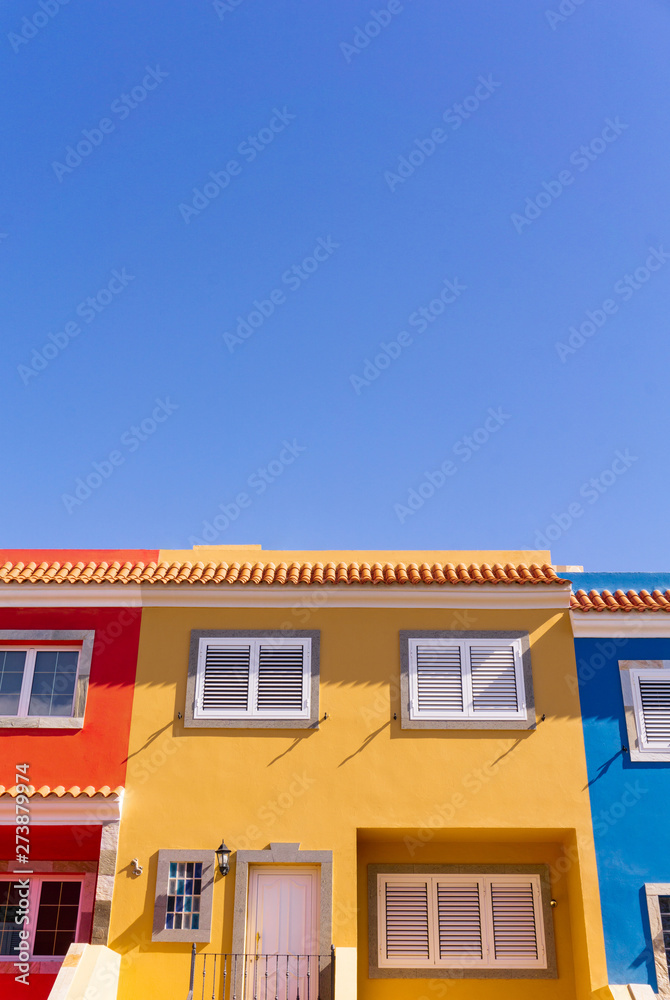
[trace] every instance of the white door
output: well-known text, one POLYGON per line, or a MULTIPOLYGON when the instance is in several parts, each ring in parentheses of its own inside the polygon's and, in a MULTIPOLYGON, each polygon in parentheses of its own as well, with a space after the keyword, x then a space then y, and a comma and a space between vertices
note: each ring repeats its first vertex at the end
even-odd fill
POLYGON ((291 1000, 316 1000, 318 993, 319 959, 319 868, 307 866, 250 866, 245 972, 246 976, 246 999, 291 1000))

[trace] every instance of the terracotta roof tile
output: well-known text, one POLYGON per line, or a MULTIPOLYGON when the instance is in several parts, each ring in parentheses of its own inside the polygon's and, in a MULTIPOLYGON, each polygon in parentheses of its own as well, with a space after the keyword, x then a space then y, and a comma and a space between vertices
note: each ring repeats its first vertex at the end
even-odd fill
POLYGON ((619 589, 613 593, 607 590, 600 591, 592 590, 587 593, 584 589, 575 592, 571 598, 571 610, 585 613, 594 612, 642 613, 663 611, 670 612, 670 589, 663 592, 657 589, 652 592, 643 589, 639 591, 629 590, 625 592, 619 589))
POLYGON ((180 584, 295 585, 300 584, 323 585, 426 585, 543 584, 566 584, 549 564, 479 564, 425 563, 379 563, 355 562, 301 563, 245 562, 241 565, 237 562, 113 562, 100 561, 80 562, 7 562, 0 567, 0 582, 7 584, 25 584, 60 585, 65 583, 82 585, 118 583, 123 584, 180 584))
MULTIPOLYGON (((60 797, 67 795, 73 797, 85 796, 90 798, 99 797, 121 796, 124 790, 123 786, 118 786, 113 789, 106 785, 97 789, 92 786, 87 786, 83 789, 78 786, 72 786, 67 789, 61 785, 52 787, 45 785, 38 788, 29 784, 27 795, 31 797, 39 796, 43 798, 54 795, 60 797)), ((16 785, 9 787, 0 785, 0 795, 9 795, 15 798, 19 793, 16 785)))

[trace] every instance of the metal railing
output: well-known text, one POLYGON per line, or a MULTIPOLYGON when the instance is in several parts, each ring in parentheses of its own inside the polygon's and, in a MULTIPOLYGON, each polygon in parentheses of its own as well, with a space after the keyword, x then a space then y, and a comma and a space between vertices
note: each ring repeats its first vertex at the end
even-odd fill
POLYGON ((195 943, 192 947, 188 1000, 334 1000, 335 957, 334 947, 326 954, 299 955, 228 953, 197 953, 195 943))

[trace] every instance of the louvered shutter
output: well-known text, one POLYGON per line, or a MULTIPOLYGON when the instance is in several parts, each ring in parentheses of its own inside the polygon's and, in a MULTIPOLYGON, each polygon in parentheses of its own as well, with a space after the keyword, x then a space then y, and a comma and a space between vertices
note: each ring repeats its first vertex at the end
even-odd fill
POLYGON ((647 671, 638 678, 643 733, 641 733, 641 741, 650 749, 670 749, 670 671, 653 670, 647 671))
POLYGON ((429 961, 430 955, 429 914, 429 880, 408 881, 387 879, 383 887, 383 917, 385 924, 385 943, 384 950, 385 958, 389 961, 410 966, 417 963, 429 961))
POLYGON ((303 689, 305 672, 304 655, 304 645, 276 644, 260 644, 256 701, 256 709, 259 714, 274 716, 294 716, 301 713, 305 705, 306 694, 303 689))
POLYGON ((461 714, 464 708, 461 654, 460 645, 422 645, 416 646, 416 679, 415 714, 429 718, 439 718, 449 714, 461 714))
POLYGON ((504 965, 519 965, 526 967, 537 962, 540 957, 538 941, 534 887, 530 880, 500 880, 492 879, 490 888, 493 936, 493 954, 496 964, 504 965))
POLYGON ((469 651, 472 693, 472 706, 474 715, 486 715, 492 718, 496 718, 519 714, 519 694, 517 684, 517 660, 514 646, 510 644, 492 644, 488 645, 472 644, 469 651))
POLYGON ((437 880, 438 939, 439 959, 445 961, 453 960, 456 964, 471 961, 481 961, 483 957, 482 930, 482 920, 480 886, 479 881, 437 880))
POLYGON ((247 714, 249 707, 249 696, 251 657, 250 645, 229 645, 207 644, 205 652, 204 670, 202 675, 201 706, 203 714, 222 718, 247 714))

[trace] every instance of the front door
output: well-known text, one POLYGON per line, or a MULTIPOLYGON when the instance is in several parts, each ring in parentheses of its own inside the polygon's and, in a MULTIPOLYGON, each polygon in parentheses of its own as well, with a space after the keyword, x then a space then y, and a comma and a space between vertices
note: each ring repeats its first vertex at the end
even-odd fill
POLYGON ((316 1000, 319 990, 319 868, 305 865, 295 866, 264 866, 250 867, 245 970, 247 999, 274 1000, 316 1000))

